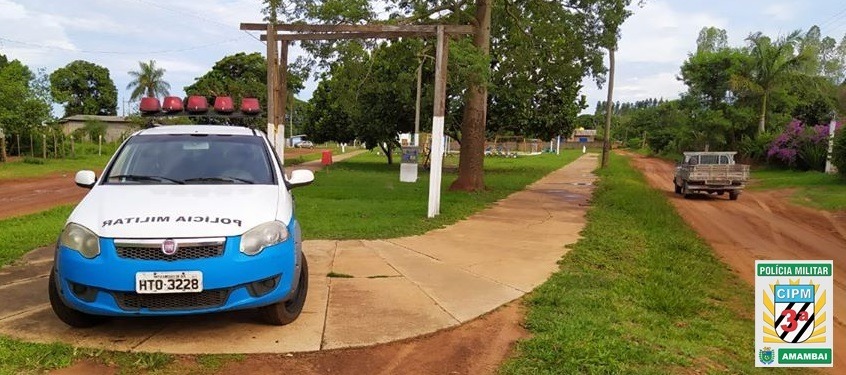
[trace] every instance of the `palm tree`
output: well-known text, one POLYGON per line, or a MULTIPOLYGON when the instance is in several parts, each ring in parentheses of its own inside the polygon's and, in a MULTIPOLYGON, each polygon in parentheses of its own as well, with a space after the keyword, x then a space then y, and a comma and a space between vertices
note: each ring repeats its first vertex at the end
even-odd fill
POLYGON ((761 109, 758 134, 765 132, 767 108, 770 95, 774 90, 786 81, 788 77, 798 71, 806 61, 807 55, 803 53, 796 54, 796 46, 800 39, 801 30, 797 30, 784 37, 780 38, 773 42, 769 37, 765 36, 760 32, 750 35, 746 40, 750 42, 750 64, 742 74, 732 76, 731 81, 732 88, 737 91, 745 91, 761 96, 761 109))
POLYGON ((165 96, 169 94, 170 84, 163 80, 165 69, 156 67, 155 60, 151 60, 147 63, 143 62, 139 62, 139 70, 127 72, 133 79, 127 86, 127 90, 132 89, 131 100, 135 100, 145 95, 148 97, 155 97, 158 95, 165 96))

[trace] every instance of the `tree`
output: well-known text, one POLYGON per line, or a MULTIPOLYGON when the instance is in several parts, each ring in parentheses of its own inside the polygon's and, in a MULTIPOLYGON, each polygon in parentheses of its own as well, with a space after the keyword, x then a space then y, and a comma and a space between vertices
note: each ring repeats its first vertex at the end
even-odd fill
POLYGON ((38 76, 33 75, 29 68, 17 60, 9 61, 4 55, 0 55, 0 127, 4 129, 5 136, 11 138, 13 134, 21 135, 28 132, 35 126, 40 125, 42 121, 50 120, 51 103, 39 93, 39 80, 43 82, 43 72, 38 76))
POLYGON ((736 90, 748 92, 760 96, 761 100, 758 135, 765 131, 767 117, 768 101, 772 92, 786 81, 789 76, 797 71, 807 59, 807 55, 802 53, 796 54, 795 48, 799 39, 800 31, 796 30, 785 37, 779 38, 774 42, 768 37, 759 32, 749 36, 747 40, 750 44, 748 50, 751 56, 747 65, 740 74, 732 76, 732 87, 736 90))
POLYGON ((130 98, 134 100, 138 99, 144 95, 148 97, 165 96, 169 94, 170 84, 163 80, 165 69, 157 67, 154 59, 147 62, 139 62, 139 70, 127 72, 133 79, 126 87, 128 90, 133 89, 130 98))
POLYGON ((699 49, 696 54, 690 55, 681 67, 681 79, 688 87, 688 94, 696 98, 710 109, 718 109, 730 99, 732 87, 731 82, 732 77, 741 73, 746 60, 746 55, 740 50, 724 48, 719 50, 712 51, 705 49, 699 49))
MULTIPOLYGON (((405 24, 422 23, 435 23, 472 24, 476 31, 472 38, 474 49, 479 59, 490 61, 492 15, 494 11, 510 12, 516 21, 521 23, 530 14, 521 12, 527 4, 532 4, 556 15, 568 14, 573 16, 562 18, 574 23, 571 29, 578 33, 572 46, 582 45, 593 54, 601 47, 600 37, 607 29, 614 29, 612 33, 616 35, 616 29, 622 21, 617 22, 623 15, 607 16, 621 5, 628 5, 631 0, 593 0, 558 2, 551 2, 539 0, 459 0, 445 3, 426 0, 391 0, 379 4, 386 4, 390 13, 388 22, 405 24)), ((461 149, 459 165, 459 176, 450 188, 456 190, 475 191, 484 189, 484 174, 483 169, 488 97, 488 82, 483 80, 470 80, 470 84, 461 94, 464 99, 460 107, 461 119, 460 135, 461 149)), ((290 2, 265 0, 267 18, 285 19, 289 22, 316 21, 327 23, 360 23, 374 20, 378 12, 373 12, 370 2, 363 0, 337 0, 290 2)), ((325 48, 325 43, 306 43, 306 48, 324 58, 336 57, 335 49, 325 48)), ((481 77, 491 76, 487 71, 475 73, 481 77)), ((603 68, 591 72, 598 76, 605 72, 603 68)), ((523 28, 529 34, 530 28, 523 28)), ((487 65, 484 70, 491 69, 487 65)), ((547 19, 553 18, 541 15, 547 19)))
POLYGON ((726 30, 714 27, 703 27, 700 31, 697 40, 697 54, 704 53, 713 53, 727 48, 728 44, 728 39, 726 30))
POLYGON ((117 90, 107 68, 82 60, 76 60, 50 74, 51 91, 53 98, 59 102, 64 103, 65 117, 82 114, 87 115, 115 115, 117 110, 117 90))

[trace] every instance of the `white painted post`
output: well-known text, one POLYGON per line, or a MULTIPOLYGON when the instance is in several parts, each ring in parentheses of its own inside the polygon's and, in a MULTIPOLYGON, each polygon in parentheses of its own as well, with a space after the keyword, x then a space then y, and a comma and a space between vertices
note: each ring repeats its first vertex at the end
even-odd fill
MULTIPOLYGON (((98 138, 98 155, 101 155, 102 147, 102 135, 99 135, 98 138)), ((45 136, 46 138, 46 135, 45 136)))
POLYGON ((832 162, 834 141, 834 137, 836 128, 836 114, 833 116, 829 126, 829 137, 828 144, 827 157, 825 169, 825 173, 830 174, 836 173, 836 170, 832 162))
POLYGON ((557 138, 556 155, 560 155, 560 153, 561 137, 559 134, 557 138))
POLYGON ((341 152, 344 153, 345 153, 345 151, 346 143, 341 143, 341 152))
POLYGON ((436 58, 435 77, 434 100, 433 122, 432 131, 432 144, 430 152, 431 161, 430 169, 428 211, 427 218, 433 218, 439 214, 441 189, 443 155, 444 149, 444 122, 445 106, 446 84, 446 76, 448 52, 448 39, 444 37, 444 26, 437 26, 437 39, 436 58))

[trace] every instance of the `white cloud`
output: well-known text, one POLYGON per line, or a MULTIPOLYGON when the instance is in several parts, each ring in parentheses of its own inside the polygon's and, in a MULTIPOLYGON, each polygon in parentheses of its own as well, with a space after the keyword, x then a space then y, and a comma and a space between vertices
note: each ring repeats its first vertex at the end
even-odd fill
POLYGON ((781 3, 774 3, 767 6, 763 9, 763 14, 775 20, 780 21, 785 21, 792 20, 797 12, 795 8, 795 4, 781 3))
POLYGON ((672 62, 677 63, 684 60, 689 52, 695 49, 695 42, 699 32, 703 27, 712 26, 724 28, 727 23, 726 19, 705 13, 678 11, 663 1, 649 1, 641 8, 634 8, 634 14, 623 24, 617 59, 622 62, 648 62, 665 63, 672 62))

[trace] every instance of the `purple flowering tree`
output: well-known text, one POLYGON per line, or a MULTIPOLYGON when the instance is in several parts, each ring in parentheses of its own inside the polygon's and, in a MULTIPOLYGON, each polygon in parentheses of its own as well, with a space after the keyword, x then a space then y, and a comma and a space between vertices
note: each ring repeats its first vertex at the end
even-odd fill
MULTIPOLYGON (((811 126, 805 125, 801 121, 793 119, 787 126, 781 134, 777 136, 770 146, 767 155, 769 161, 783 164, 789 167, 804 170, 824 170, 827 152, 829 128, 829 124, 811 126)), ((835 131, 839 131, 842 124, 838 121, 835 125, 835 131)))

